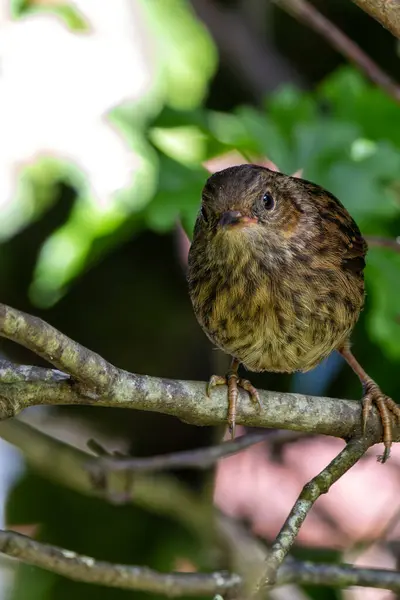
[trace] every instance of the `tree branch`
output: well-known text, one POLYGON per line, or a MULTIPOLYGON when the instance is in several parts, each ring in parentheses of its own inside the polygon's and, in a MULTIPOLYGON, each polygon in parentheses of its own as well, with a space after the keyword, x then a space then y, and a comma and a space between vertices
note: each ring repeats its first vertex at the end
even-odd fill
MULTIPOLYGON (((0 436, 20 449, 25 455, 28 462, 43 475, 59 483, 82 493, 92 495, 96 493, 85 470, 89 455, 61 441, 57 440, 16 419, 0 422, 0 436)), ((154 511, 171 516, 181 522, 197 536, 209 543, 208 534, 210 527, 210 515, 208 510, 185 488, 172 478, 163 476, 155 478, 136 474, 129 496, 130 501, 154 511)), ((400 585, 400 574, 396 575, 389 571, 361 570, 329 565, 317 565, 296 563, 291 560, 288 564, 283 565, 278 572, 277 585, 284 584, 294 581, 312 583, 324 583, 325 575, 330 584, 340 586, 345 581, 357 581, 359 585, 368 585, 397 590, 400 585)), ((252 544, 263 549, 263 545, 247 533, 249 539, 239 560, 235 560, 235 565, 243 567, 239 570, 243 584, 250 573, 261 575, 267 550, 255 561, 252 544)), ((234 541, 235 547, 244 545, 240 525, 224 515, 218 515, 217 526, 234 541)), ((125 489, 124 500, 129 500, 124 479, 121 473, 116 473, 113 482, 113 489, 125 489)), ((269 439, 273 440, 280 437, 281 432, 270 432, 269 439)), ((62 573, 75 579, 74 571, 70 574, 62 573)), ((20 559, 29 562, 21 554, 20 559)), ((254 583, 255 577, 251 576, 250 580, 254 583)), ((251 435, 254 442, 257 437, 251 435)), ((249 438, 250 434, 241 438, 249 438)))
MULTIPOLYGON (((206 384, 202 382, 179 381, 132 374, 113 366, 103 358, 73 341, 40 319, 0 304, 0 335, 21 344, 37 353, 73 377, 77 382, 51 370, 37 367, 15 367, 3 361, 0 367, 0 419, 11 417, 27 407, 38 405, 65 405, 80 404, 162 412, 196 425, 214 425, 226 423, 226 389, 214 389, 211 401, 205 394, 206 384)), ((255 407, 246 394, 241 391, 236 420, 238 424, 322 434, 348 439, 361 436, 361 407, 359 402, 295 394, 260 391, 262 408, 255 407)), ((381 422, 377 412, 374 408, 368 422, 368 427, 371 443, 378 443, 382 436, 381 422)), ((400 423, 393 424, 393 441, 400 441, 400 423)))
MULTIPOLYGON (((242 578, 236 574, 224 572, 202 573, 161 573, 145 567, 110 563, 76 553, 72 551, 37 541, 14 531, 0 531, 0 552, 30 565, 36 566, 61 575, 73 580, 115 588, 137 590, 167 595, 172 597, 237 593, 242 585, 242 578)), ((280 571, 278 575, 277 586, 291 582, 342 587, 353 585, 384 588, 400 592, 400 572, 378 569, 361 569, 343 565, 329 565, 299 562, 290 560, 280 571)))
POLYGON ((358 586, 374 588, 383 588, 396 592, 400 592, 400 572, 392 570, 353 567, 345 564, 337 565, 295 561, 290 560, 287 565, 284 565, 278 573, 278 579, 280 583, 292 583, 314 585, 323 585, 337 587, 342 589, 351 586, 358 586))
POLYGON ((352 0, 354 3, 380 23, 384 27, 390 31, 394 36, 400 39, 400 3, 396 0, 352 0))
MULTIPOLYGON (((384 90, 398 102, 400 102, 400 86, 388 75, 354 42, 306 0, 272 0, 278 5, 297 19, 307 25, 323 37, 341 54, 365 73, 368 78, 384 90)), ((380 0, 381 7, 390 5, 399 4, 387 0, 380 0)), ((378 2, 369 2, 364 0, 358 1, 355 0, 357 4, 378 4, 378 2)), ((400 31, 400 9, 398 8, 392 12, 397 14, 400 31)))
POLYGON ((61 369, 92 390, 91 392, 106 393, 111 386, 114 378, 118 375, 118 369, 97 354, 78 344, 41 319, 27 314, 0 303, 0 335, 21 345, 37 354, 56 367, 61 369))
POLYGON ((364 236, 367 242, 369 247, 376 247, 387 248, 392 250, 396 252, 400 252, 400 247, 399 238, 387 238, 379 236, 364 236))
POLYGON ((309 482, 304 487, 276 539, 266 560, 264 575, 256 592, 258 596, 264 594, 267 588, 275 584, 277 571, 290 550, 303 523, 315 502, 322 494, 327 493, 332 485, 360 459, 370 445, 368 439, 362 438, 350 441, 347 445, 331 463, 309 482))
MULTIPOLYGON (((89 459, 89 455, 18 420, 0 421, 0 436, 20 449, 30 464, 44 476, 81 493, 93 495, 95 492, 85 471, 85 465, 89 459)), ((150 477, 137 474, 135 478, 130 501, 146 508, 175 518, 188 527, 201 539, 209 527, 209 513, 192 494, 171 477, 150 477)), ((363 585, 373 587, 382 587, 400 592, 400 573, 390 571, 369 569, 354 569, 347 566, 298 563, 289 559, 278 571, 278 585, 294 582, 316 584, 326 584, 339 586, 352 585, 363 585)), ((217 518, 217 526, 229 540, 229 544, 233 546, 237 555, 234 564, 242 578, 254 582, 253 573, 261 574, 267 554, 267 550, 264 544, 255 538, 238 523, 225 515, 220 514, 217 518)), ((126 484, 122 478, 113 480, 114 484, 120 488, 126 484)), ((9 554, 2 544, 0 534, 0 551, 9 554)), ((21 554, 19 559, 27 562, 21 554)))
MULTIPOLYGON (((277 586, 293 583, 297 585, 305 584, 312 585, 323 585, 344 588, 351 586, 358 586, 389 589, 395 592, 400 592, 400 572, 391 570, 353 567, 346 564, 327 564, 298 561, 288 556, 286 561, 279 569, 277 575, 277 586)), ((247 592, 241 596, 249 598, 253 584, 262 574, 268 555, 268 550, 265 544, 240 523, 230 517, 220 514, 217 522, 218 530, 224 544, 234 570, 242 576, 242 588, 247 592)))
MULTIPOLYGON (((34 367, 24 368, 24 374, 33 373, 34 379, 14 372, 12 367, 9 363, 0 373, 0 420, 14 416, 28 407, 40 405, 85 405, 144 410, 172 415, 186 422, 198 425, 218 425, 226 423, 226 391, 221 388, 213 390, 212 400, 205 396, 206 382, 200 382, 171 380, 132 374, 120 369, 107 396, 93 396, 87 391, 83 394, 78 386, 68 380, 53 384, 51 370, 34 367)), ((245 393, 241 392, 236 421, 241 425, 317 433, 346 439, 361 434, 361 409, 359 401, 266 391, 260 391, 262 408, 255 408, 245 393)), ((373 408, 368 424, 369 428, 375 432, 374 440, 377 444, 381 438, 381 421, 373 408)), ((393 430, 393 441, 400 441, 400 426, 395 424, 393 430)))
POLYGON ((131 566, 100 561, 91 557, 80 555, 72 551, 39 542, 15 532, 0 530, 0 552, 9 556, 17 558, 30 565, 37 566, 77 581, 93 583, 115 588, 131 589, 163 594, 174 597, 189 595, 205 595, 220 594, 238 588, 241 579, 238 575, 222 572, 217 572, 208 574, 188 573, 160 573, 146 567, 131 566))
MULTIPOLYGON (((214 392, 213 401, 205 399, 205 383, 166 380, 130 374, 108 363, 105 359, 74 342, 41 320, 0 305, 0 334, 31 349, 68 373, 35 367, 14 366, 3 361, 0 365, 0 415, 4 418, 35 404, 84 404, 160 411, 197 424, 213 424, 226 422, 226 393, 222 390, 214 392)), ((298 395, 262 392, 263 405, 260 411, 254 408, 246 395, 242 395, 237 422, 253 425, 328 434, 352 440, 336 459, 304 488, 274 544, 266 565, 262 585, 271 584, 281 564, 291 547, 301 525, 316 499, 328 490, 333 483, 360 458, 366 449, 381 438, 380 419, 373 412, 366 437, 361 436, 359 403, 298 395)), ((18 536, 10 538, 10 533, 4 532, 0 537, 0 552, 3 540, 3 551, 26 561, 74 578, 133 589, 160 590, 163 585, 169 594, 219 593, 238 586, 241 580, 235 575, 219 575, 216 582, 215 574, 196 576, 178 575, 178 584, 174 574, 162 575, 146 569, 103 563, 18 536), (101 578, 97 580, 96 569, 101 569, 101 578)), ((7 431, 14 430, 10 441, 15 442, 15 426, 19 424, 20 446, 30 446, 28 457, 35 460, 40 471, 50 469, 57 478, 71 478, 69 460, 78 461, 78 467, 72 476, 76 485, 86 492, 93 493, 86 472, 82 478, 82 460, 88 456, 70 448, 63 464, 60 459, 66 446, 39 433, 40 443, 25 440, 32 435, 32 429, 16 421, 0 423, 0 434, 7 439, 7 431)), ((171 478, 156 478, 163 489, 153 502, 153 508, 180 515, 180 519, 188 524, 196 513, 196 500, 176 488, 180 483, 172 481, 173 492, 165 487, 171 484, 171 478)), ((140 503, 141 486, 153 483, 153 479, 138 475, 134 478, 132 496, 140 503)), ((209 514, 203 508, 192 526, 199 535, 209 521, 209 514)), ((146 506, 154 490, 146 490, 146 506)), ((399 439, 400 430, 396 425, 393 439, 399 439)), ((206 460, 214 460, 216 451, 212 450, 206 460)), ((242 442, 235 442, 231 449, 237 449, 242 442)), ((226 451, 219 449, 217 458, 226 451)))
MULTIPOLYGON (((112 472, 124 471, 145 472, 161 471, 176 468, 188 468, 205 469, 209 468, 221 459, 235 454, 251 446, 264 441, 280 442, 282 438, 290 441, 286 431, 269 431, 253 432, 213 446, 161 455, 142 458, 113 456, 109 454, 101 458, 88 463, 87 468, 94 476, 103 475, 112 472)), ((297 440, 298 435, 294 434, 297 440)))
POLYGON ((245 82, 255 96, 260 99, 268 92, 273 90, 285 83, 290 82, 295 83, 300 86, 303 82, 300 75, 267 39, 263 39, 249 24, 244 15, 237 11, 222 8, 219 3, 212 0, 192 0, 192 4, 198 16, 202 19, 209 29, 220 50, 223 57, 235 73, 239 73, 241 81, 245 82))

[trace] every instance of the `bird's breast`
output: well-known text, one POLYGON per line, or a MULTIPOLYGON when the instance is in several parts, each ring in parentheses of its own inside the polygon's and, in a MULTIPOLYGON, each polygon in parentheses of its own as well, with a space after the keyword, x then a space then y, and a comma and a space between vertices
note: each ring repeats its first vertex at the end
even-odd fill
POLYGON ((220 264, 205 260, 195 266, 192 260, 189 264, 189 288, 196 316, 210 339, 225 352, 236 358, 251 371, 271 371, 282 372, 305 371, 311 369, 347 339, 358 318, 363 300, 363 285, 350 281, 345 274, 327 269, 317 273, 302 271, 301 265, 284 265, 279 269, 268 269, 250 256, 243 254, 234 261, 226 261, 220 264))

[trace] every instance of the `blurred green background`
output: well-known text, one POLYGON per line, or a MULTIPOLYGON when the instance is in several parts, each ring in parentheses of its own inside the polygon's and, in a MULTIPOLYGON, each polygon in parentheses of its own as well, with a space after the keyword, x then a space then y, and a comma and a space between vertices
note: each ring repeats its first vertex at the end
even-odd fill
MULTIPOLYGON (((203 162, 234 149, 245 157, 266 156, 288 175, 303 168, 303 176, 328 188, 346 205, 365 234, 397 238, 400 228, 400 110, 395 102, 351 67, 321 39, 266 0, 119 0, 112 3, 50 0, 17 0, 3 4, 0 92, 0 209, 0 301, 39 316, 118 366, 134 372, 177 378, 207 379, 212 371, 225 369, 226 359, 214 351, 193 317, 185 282, 185 240, 180 223, 190 237, 207 173, 203 162)), ((8 492, 7 523, 15 525, 39 524, 38 538, 105 560, 148 565, 159 570, 177 569, 184 560, 204 568, 227 567, 178 516, 160 514, 156 507, 135 504, 116 506, 69 489, 38 472, 29 462, 8 492)), ((222 431, 194 427, 160 415, 101 409, 71 407, 50 411, 31 411, 32 418, 45 420, 55 436, 74 429, 81 445, 89 437, 108 437, 138 456, 204 446, 222 436, 222 431)), ((398 399, 397 369, 400 365, 400 255, 389 249, 371 248, 366 271, 368 301, 353 338, 355 353, 371 376, 385 383, 385 392, 398 399)), ((395 41, 386 31, 347 0, 314 3, 390 73, 399 73, 395 41)), ((35 568, 20 566, 8 597, 17 600, 110 599, 139 597, 143 594, 77 584, 35 568)), ((257 386, 281 390, 300 390, 354 398, 360 397, 359 383, 348 368, 337 362, 303 379, 259 374, 251 379, 257 386)), ((205 505, 210 503, 210 474, 180 473, 171 475, 205 505)), ((37 357, 10 343, 1 342, 2 355, 21 362, 41 364, 37 357)), ((310 597, 328 598, 328 590, 306 590, 310 597)))

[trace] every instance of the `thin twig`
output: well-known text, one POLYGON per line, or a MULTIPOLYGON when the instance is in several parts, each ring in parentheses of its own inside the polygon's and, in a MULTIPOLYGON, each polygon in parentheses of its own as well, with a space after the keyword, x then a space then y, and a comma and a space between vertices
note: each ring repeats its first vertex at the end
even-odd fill
POLYGON ((4 383, 19 383, 28 381, 31 382, 42 382, 53 383, 66 382, 71 380, 70 376, 64 372, 53 369, 46 369, 39 367, 20 365, 1 359, 0 362, 0 380, 4 383))
POLYGON ((163 594, 173 597, 192 595, 210 595, 234 590, 240 586, 240 576, 226 572, 204 573, 161 573, 145 567, 116 564, 97 560, 91 557, 80 555, 72 551, 39 542, 13 531, 0 531, 0 552, 6 555, 17 558, 30 565, 34 565, 77 581, 100 584, 106 586, 116 588, 146 591, 155 594, 163 594))
POLYGON ((351 0, 357 5, 380 23, 384 27, 390 31, 394 36, 400 39, 400 3, 396 0, 351 0))
POLYGON ((331 486, 361 458, 368 448, 369 444, 366 438, 351 440, 333 461, 315 477, 305 485, 275 541, 267 558, 263 577, 256 592, 257 595, 264 593, 267 587, 275 584, 277 571, 290 550, 304 521, 315 502, 322 494, 327 493, 331 486))
MULTIPOLYGON (((363 71, 368 78, 383 89, 398 102, 400 102, 400 86, 388 75, 354 42, 314 7, 305 0, 272 0, 278 5, 297 19, 310 27, 324 38, 341 54, 363 71)), ((385 4, 395 4, 386 1, 385 4)))
POLYGON ((379 247, 391 249, 396 252, 400 252, 400 243, 398 238, 392 239, 393 238, 388 238, 377 236, 365 236, 368 246, 373 247, 379 247))
POLYGON ((192 0, 192 5, 197 14, 204 22, 210 31, 221 52, 222 58, 230 66, 234 73, 239 75, 240 81, 245 83, 247 87, 257 99, 262 99, 266 93, 275 89, 285 83, 291 82, 301 86, 303 82, 301 76, 279 52, 273 44, 265 37, 260 36, 249 24, 244 15, 236 10, 232 10, 221 6, 218 2, 211 0, 192 0))
POLYGON ((333 587, 344 588, 352 586, 360 586, 374 588, 381 588, 391 590, 395 592, 400 592, 400 571, 390 570, 366 568, 361 568, 343 564, 337 565, 295 561, 290 560, 287 564, 283 565, 278 574, 278 579, 279 583, 291 583, 313 585, 321 585, 333 587))
POLYGON ((162 455, 143 458, 129 457, 118 458, 109 455, 88 463, 87 467, 90 472, 95 474, 119 471, 151 472, 176 468, 190 468, 207 469, 223 458, 233 455, 255 444, 274 438, 274 433, 280 434, 280 432, 261 431, 243 435, 233 440, 226 441, 216 445, 197 449, 171 453, 162 455))

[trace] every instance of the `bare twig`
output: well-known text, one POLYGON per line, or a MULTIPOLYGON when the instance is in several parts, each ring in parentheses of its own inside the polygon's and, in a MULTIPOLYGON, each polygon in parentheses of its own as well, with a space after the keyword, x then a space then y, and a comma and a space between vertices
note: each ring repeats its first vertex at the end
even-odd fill
POLYGON ((222 458, 230 456, 255 444, 274 438, 274 434, 279 434, 280 432, 261 431, 247 434, 214 446, 143 458, 127 457, 116 457, 108 455, 92 462, 88 464, 88 471, 94 474, 129 470, 137 472, 151 472, 176 468, 191 468, 206 469, 213 465, 222 458))
POLYGON ((261 38, 254 29, 250 27, 243 15, 238 12, 224 8, 212 0, 192 0, 192 4, 198 15, 208 27, 221 52, 223 58, 234 70, 240 74, 240 80, 246 83, 256 98, 261 99, 266 93, 275 89, 284 83, 290 82, 302 85, 301 77, 285 58, 279 54, 275 47, 265 39, 261 38))
POLYGON ((364 236, 367 242, 370 247, 378 247, 387 248, 395 251, 396 252, 400 252, 400 244, 398 238, 394 239, 377 236, 364 236))
MULTIPOLYGON (((314 7, 305 0, 272 0, 290 14, 313 29, 322 36, 341 54, 363 71, 368 78, 383 89, 398 102, 400 102, 400 86, 388 75, 354 42, 314 7)), ((383 5, 396 4, 387 0, 383 1, 378 2, 383 8, 383 5)), ((358 4, 378 4, 377 2, 359 1, 358 4)), ((397 9, 399 24, 400 26, 400 9, 397 9)))
POLYGON ((400 3, 396 0, 351 0, 357 5, 380 23, 384 27, 390 31, 394 36, 400 39, 400 3))
POLYGON ((300 529, 300 528, 315 502, 322 494, 327 493, 331 486, 362 457, 370 445, 366 438, 351 440, 335 459, 318 475, 305 485, 275 541, 267 558, 263 577, 256 592, 257 596, 268 587, 275 584, 277 571, 290 550, 300 529))
MULTIPOLYGON (((268 554, 268 549, 265 543, 254 535, 244 524, 225 514, 219 512, 216 522, 216 527, 218 535, 218 539, 223 555, 228 557, 229 564, 232 570, 238 573, 242 578, 242 598, 250 598, 254 589, 254 583, 260 580, 264 572, 264 567, 268 554)), ((280 573, 278 577, 280 582, 280 573)))
MULTIPOLYGON (((201 573, 160 573, 147 567, 116 564, 98 560, 92 557, 81 555, 73 551, 36 541, 17 532, 0 530, 0 553, 18 559, 27 564, 37 566, 76 581, 98 584, 114 588, 138 590, 167 595, 171 597, 238 593, 242 584, 242 578, 237 574, 225 572, 201 573)), ((400 572, 376 569, 361 569, 343 565, 329 565, 289 561, 280 571, 278 576, 277 585, 293 582, 344 587, 350 585, 357 585, 390 589, 394 591, 400 591, 400 572)))
POLYGON ((44 368, 15 364, 10 362, 3 359, 4 360, 0 360, 0 382, 9 383, 34 382, 53 383, 66 382, 72 378, 64 372, 53 369, 42 369, 44 368))
POLYGON ((351 586, 358 586, 387 589, 396 592, 400 592, 400 571, 379 569, 353 567, 345 564, 335 565, 295 561, 290 560, 287 565, 283 565, 278 574, 278 579, 279 583, 290 583, 331 586, 341 588, 345 588, 351 586))
POLYGON ((128 457, 124 454, 119 452, 118 450, 109 452, 100 442, 92 438, 87 441, 86 447, 96 456, 102 458, 106 457, 109 458, 110 456, 114 457, 124 458, 128 457))
POLYGON ((218 572, 206 574, 190 573, 162 573, 143 567, 115 564, 97 560, 91 557, 80 555, 72 551, 39 542, 13 531, 0 531, 0 552, 9 556, 19 559, 28 564, 37 566, 77 581, 100 584, 108 587, 139 590, 176 597, 191 595, 203 595, 222 594, 230 590, 235 590, 240 585, 240 576, 224 572, 218 572))

